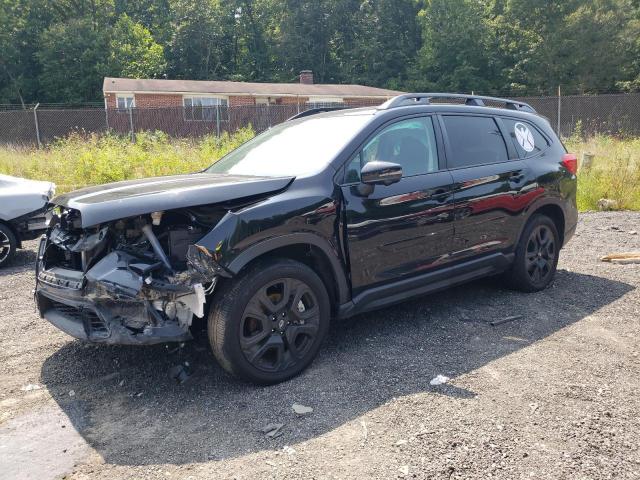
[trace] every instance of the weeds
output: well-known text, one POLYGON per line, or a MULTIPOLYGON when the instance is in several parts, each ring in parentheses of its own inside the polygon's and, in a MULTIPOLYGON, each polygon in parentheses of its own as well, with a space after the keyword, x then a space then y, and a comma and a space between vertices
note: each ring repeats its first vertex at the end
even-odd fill
POLYGON ((588 168, 581 164, 578 171, 578 193, 577 197, 578 207, 581 211, 597 209, 598 199, 605 198, 615 200, 619 209, 640 210, 640 139, 622 139, 609 136, 599 135, 590 138, 584 141, 577 135, 565 140, 565 145, 570 152, 577 154, 581 163, 584 153, 595 155, 592 165, 588 168))
POLYGON ((114 135, 90 136, 73 135, 67 138, 60 140, 41 150, 30 148, 10 147, 0 148, 0 173, 33 179, 53 181, 57 186, 57 192, 62 193, 86 186, 135 178, 193 172, 203 169, 254 136, 253 130, 246 128, 231 135, 209 136, 198 139, 174 139, 161 132, 138 133, 134 144, 128 138, 114 135))
MULTIPOLYGON (((173 139, 160 132, 139 133, 134 144, 128 138, 113 135, 85 136, 75 135, 55 143, 43 149, 0 147, 0 173, 29 178, 53 181, 58 185, 58 192, 62 193, 89 185, 99 184, 127 179, 198 171, 213 163, 231 150, 253 137, 253 131, 249 128, 221 137, 209 136, 198 139, 173 139)), ((584 141, 578 134, 564 140, 568 150, 582 158, 583 152, 596 155, 591 168, 580 168, 578 175, 578 206, 580 210, 595 210, 600 197, 616 200, 620 209, 640 210, 640 139, 623 139, 600 135, 584 141)))

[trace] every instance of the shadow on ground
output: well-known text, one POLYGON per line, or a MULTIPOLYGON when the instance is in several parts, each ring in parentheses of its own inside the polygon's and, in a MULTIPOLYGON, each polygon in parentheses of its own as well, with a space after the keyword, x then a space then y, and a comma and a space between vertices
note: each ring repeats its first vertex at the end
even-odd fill
MULTIPOLYGON (((555 284, 544 292, 528 295, 504 290, 491 281, 478 282, 333 325, 328 340, 314 364, 302 375, 286 383, 271 387, 258 387, 242 383, 227 376, 213 360, 205 339, 198 339, 173 354, 165 346, 141 347, 93 346, 71 341, 48 359, 42 367, 42 378, 48 389, 85 439, 111 464, 138 465, 165 463, 181 464, 233 457, 261 450, 279 448, 319 436, 379 406, 395 397, 436 389, 428 384, 437 373, 453 377, 466 373, 542 339, 613 302, 633 289, 630 285, 598 277, 559 270, 555 284), (185 384, 179 385, 169 376, 170 367, 187 361, 195 371, 185 384), (259 429, 272 422, 284 423, 283 436, 272 440, 266 439, 259 429), (296 419, 290 408, 294 402, 314 407, 314 414, 296 419), (487 322, 520 314, 521 318, 493 327, 487 322)), ((475 393, 451 386, 437 387, 439 394, 471 399, 475 393)))
POLYGON ((29 248, 17 250, 13 258, 10 263, 0 269, 0 277, 17 274, 29 270, 34 271, 37 254, 33 249, 29 248))

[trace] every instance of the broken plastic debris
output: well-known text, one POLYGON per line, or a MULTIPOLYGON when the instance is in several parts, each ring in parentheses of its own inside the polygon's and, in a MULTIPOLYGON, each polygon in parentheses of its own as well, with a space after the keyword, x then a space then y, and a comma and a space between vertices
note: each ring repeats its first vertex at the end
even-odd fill
POLYGON ((177 365, 173 366, 170 370, 170 374, 171 378, 175 379, 178 383, 182 384, 190 377, 190 373, 188 368, 188 364, 186 361, 184 365, 177 365))
POLYGON ((409 466, 405 465, 400 467, 399 468, 400 473, 404 475, 408 475, 409 473, 409 466))
POLYGON ((293 411, 297 414, 300 415, 304 415, 309 414, 313 412, 313 408, 295 403, 292 406, 293 411))
POLYGON ((69 396, 74 397, 75 395, 75 391, 73 390, 71 390, 68 392, 69 396))
POLYGON ((38 390, 42 388, 40 385, 36 384, 29 384, 22 387, 21 388, 22 391, 29 391, 38 390))
POLYGON ((267 425, 260 431, 270 438, 274 438, 278 436, 282 433, 281 430, 283 428, 284 424, 278 423, 272 423, 267 425))
POLYGON ((447 383, 450 379, 449 377, 439 374, 434 378, 430 381, 430 385, 434 386, 441 385, 447 383))
POLYGON ((296 452, 297 451, 293 448, 289 446, 285 445, 283 448, 283 451, 288 454, 291 455, 295 454, 296 452))

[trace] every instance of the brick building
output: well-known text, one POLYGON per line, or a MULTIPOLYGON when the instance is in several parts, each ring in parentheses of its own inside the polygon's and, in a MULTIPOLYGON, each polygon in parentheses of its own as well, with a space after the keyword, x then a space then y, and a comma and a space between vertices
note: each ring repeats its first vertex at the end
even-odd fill
POLYGON ((267 83, 245 82, 145 79, 105 78, 103 87, 106 109, 147 108, 185 108, 184 119, 199 120, 206 120, 208 110, 213 112, 213 107, 227 107, 265 105, 295 105, 298 112, 317 105, 377 105, 401 92, 360 85, 314 84, 312 71, 307 70, 300 72, 299 83, 267 83))

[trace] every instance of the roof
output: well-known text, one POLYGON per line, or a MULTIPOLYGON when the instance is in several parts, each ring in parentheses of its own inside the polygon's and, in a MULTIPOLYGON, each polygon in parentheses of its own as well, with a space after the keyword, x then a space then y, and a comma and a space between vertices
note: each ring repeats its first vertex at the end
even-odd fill
POLYGON ((172 80, 156 79, 133 79, 104 77, 103 93, 133 92, 138 93, 165 93, 188 94, 194 93, 209 94, 275 96, 328 96, 351 97, 391 97, 401 94, 402 92, 360 85, 324 84, 278 83, 241 82, 227 81, 172 80))

